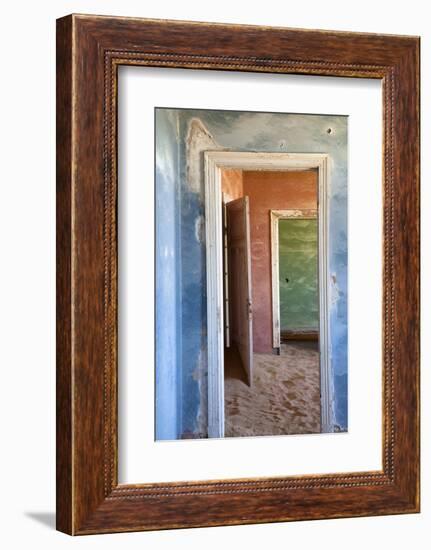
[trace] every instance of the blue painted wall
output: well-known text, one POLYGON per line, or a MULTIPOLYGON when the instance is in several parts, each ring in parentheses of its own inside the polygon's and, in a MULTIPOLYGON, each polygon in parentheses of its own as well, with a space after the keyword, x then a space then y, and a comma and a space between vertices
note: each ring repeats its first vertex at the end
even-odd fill
POLYGON ((162 280, 157 282, 156 318, 158 334, 157 357, 157 438, 172 439, 176 424, 176 436, 205 437, 207 421, 206 273, 205 264, 203 151, 218 149, 244 151, 328 153, 331 158, 331 184, 329 192, 329 264, 331 285, 330 294, 330 353, 334 393, 334 426, 344 431, 347 427, 347 117, 337 116, 163 109, 157 109, 156 128, 157 163, 156 178, 156 205, 157 233, 156 264, 162 280), (165 257, 166 247, 173 255, 165 257), (166 266, 167 274, 161 274, 166 266))
POLYGON ((180 295, 179 290, 181 286, 179 274, 181 263, 178 235, 180 208, 180 188, 177 176, 179 157, 177 122, 177 114, 163 110, 156 110, 156 161, 155 165, 156 175, 155 203, 156 217, 155 277, 156 283, 156 312, 155 316, 156 334, 156 439, 176 439, 180 433, 181 417, 181 359, 179 355, 181 347, 180 329, 181 325, 180 312, 180 295))

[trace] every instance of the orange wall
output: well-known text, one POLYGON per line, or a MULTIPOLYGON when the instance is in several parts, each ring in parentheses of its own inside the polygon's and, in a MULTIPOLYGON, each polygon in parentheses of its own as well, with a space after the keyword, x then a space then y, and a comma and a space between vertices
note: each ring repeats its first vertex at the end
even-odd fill
POLYGON ((243 174, 242 170, 230 169, 223 169, 222 172, 222 191, 224 195, 225 202, 229 202, 233 200, 237 199, 243 196, 243 174))
POLYGON ((317 171, 282 172, 244 171, 242 175, 243 195, 249 196, 252 265, 253 327, 254 352, 261 353, 272 353, 272 307, 271 274, 270 210, 300 208, 317 208, 317 171))

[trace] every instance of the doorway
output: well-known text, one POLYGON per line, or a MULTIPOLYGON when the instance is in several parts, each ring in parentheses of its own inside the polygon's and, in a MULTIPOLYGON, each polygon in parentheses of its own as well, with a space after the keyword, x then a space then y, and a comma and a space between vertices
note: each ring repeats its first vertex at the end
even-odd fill
POLYGON ((300 341, 319 341, 319 274, 318 213, 317 209, 292 209, 290 210, 274 210, 270 211, 271 226, 272 303, 273 331, 273 344, 274 348, 280 349, 281 343, 293 340, 300 341))
MULTIPOLYGON (((326 303, 327 285, 326 263, 324 255, 326 238, 326 189, 328 171, 326 155, 302 154, 298 155, 224 152, 207 152, 205 156, 206 168, 206 210, 208 337, 208 403, 209 437, 223 437, 227 435, 268 435, 282 433, 309 433, 317 431, 329 431, 330 401, 328 380, 326 303), (286 197, 278 204, 283 209, 269 208, 268 198, 276 201, 278 191, 269 192, 271 182, 282 179, 295 182, 314 177, 314 208, 308 208, 306 213, 297 208, 290 209, 294 221, 301 222, 299 211, 303 214, 302 221, 303 242, 308 242, 314 230, 315 263, 314 298, 309 288, 313 278, 309 274, 301 290, 289 293, 299 298, 310 319, 319 322, 306 326, 299 320, 304 311, 296 312, 292 321, 297 325, 284 331, 281 323, 280 308, 287 290, 281 284, 278 264, 278 318, 274 314, 274 302, 271 298, 274 294, 274 212, 286 211, 286 197), (286 393, 276 389, 281 383, 290 384, 290 379, 281 382, 283 368, 291 378, 293 370, 293 357, 306 356, 306 352, 283 348, 285 339, 292 341, 293 337, 302 341, 302 347, 311 345, 304 340, 317 338, 318 346, 316 369, 318 381, 317 398, 319 428, 294 423, 287 410, 281 410, 281 399, 286 400, 286 393), (282 417, 284 428, 262 425, 258 434, 239 422, 234 427, 228 414, 228 430, 226 435, 225 400, 225 376, 234 363, 242 386, 236 401, 258 403, 268 391, 268 402, 277 414, 271 416, 282 417), (223 179, 228 170, 239 180, 239 173, 248 174, 248 181, 263 177, 263 183, 251 188, 250 196, 244 189, 234 192, 233 185, 223 187, 223 179), (261 306, 266 291, 258 290, 262 282, 269 287, 267 307, 261 306), (274 401, 273 397, 276 391, 280 394, 280 411, 274 401), (267 277, 263 276, 262 267, 269 264, 267 277), (278 323, 278 330, 274 332, 274 318, 278 323), (317 256, 317 233, 320 252, 317 256), (250 212, 254 218, 250 229, 250 212)), ((293 278, 298 282, 305 274, 296 271, 300 265, 301 252, 290 250, 291 260, 296 258, 296 266, 290 262, 293 278)), ((255 405, 257 416, 247 413, 250 422, 256 424, 264 415, 255 405)), ((298 239, 301 228, 297 224, 289 228, 297 233, 292 242, 298 239)), ((233 394, 231 383, 227 388, 227 403, 233 394)), ((291 317, 294 310, 291 299, 289 310, 291 317)), ((279 186, 281 194, 290 186, 279 186)), ((280 214, 277 218, 278 225, 283 218, 280 214)))

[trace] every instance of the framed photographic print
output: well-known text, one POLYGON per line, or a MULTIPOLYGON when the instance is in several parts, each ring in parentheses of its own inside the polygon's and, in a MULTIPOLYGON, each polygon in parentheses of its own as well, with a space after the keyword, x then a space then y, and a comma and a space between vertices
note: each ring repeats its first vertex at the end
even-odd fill
POLYGON ((70 15, 57 21, 57 529, 70 534, 82 534, 419 512, 419 39, 415 37, 78 15, 70 15))

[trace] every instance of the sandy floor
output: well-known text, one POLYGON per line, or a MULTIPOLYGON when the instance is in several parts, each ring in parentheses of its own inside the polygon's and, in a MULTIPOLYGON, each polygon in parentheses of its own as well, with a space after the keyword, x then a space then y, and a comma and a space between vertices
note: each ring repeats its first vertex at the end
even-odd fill
POLYGON ((282 345, 281 355, 254 354, 254 364, 253 387, 248 386, 235 349, 226 350, 225 361, 225 437, 311 433, 320 433, 320 397, 319 358, 316 344, 312 342, 293 342, 282 345))

